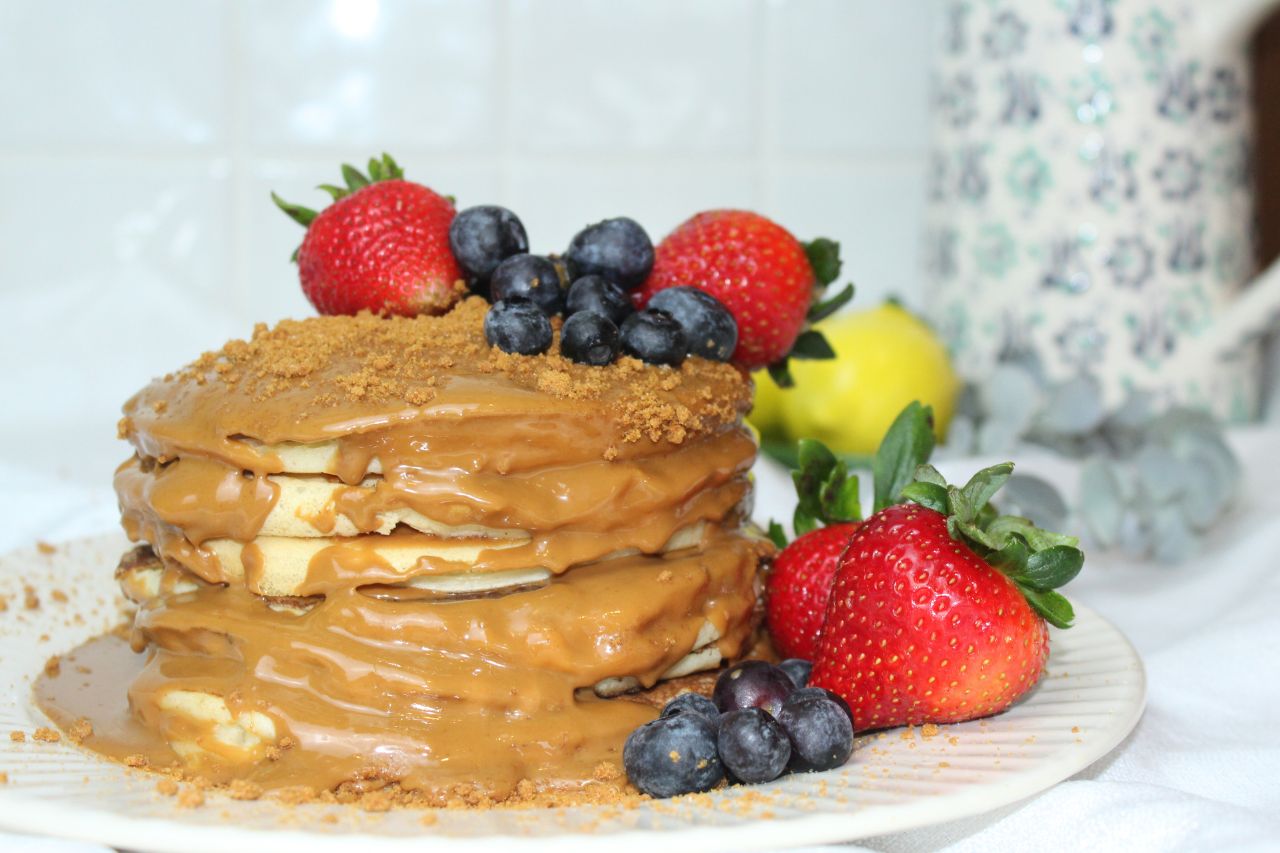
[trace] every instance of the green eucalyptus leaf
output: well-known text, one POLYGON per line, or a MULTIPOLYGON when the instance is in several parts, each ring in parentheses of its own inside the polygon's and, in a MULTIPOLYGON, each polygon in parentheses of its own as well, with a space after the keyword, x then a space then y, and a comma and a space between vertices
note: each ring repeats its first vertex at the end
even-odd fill
POLYGON ((894 504, 906 485, 911 482, 917 471, 928 459, 934 447, 932 408, 913 401, 902 410, 889 428, 876 452, 872 465, 874 481, 874 510, 878 511, 894 504))
POLYGON ((1054 591, 1039 591, 1020 584, 1020 589, 1033 609, 1050 624, 1060 628, 1070 628, 1074 619, 1074 609, 1068 600, 1060 594, 1054 591))
POLYGON ((945 515, 948 513, 948 505, 946 489, 938 484, 917 481, 909 484, 903 488, 900 494, 901 498, 908 500, 945 515))
POLYGON ((796 339, 789 354, 790 357, 805 360, 826 360, 835 358, 835 353, 822 333, 814 329, 808 329, 801 333, 796 339))
POLYGON ((1068 583, 1078 575, 1083 565, 1084 555, 1079 549, 1063 545, 1059 545, 1029 554, 1026 560, 1024 569, 1018 581, 1039 591, 1047 591, 1059 588, 1068 583))
POLYGON ((842 264, 839 252, 839 243, 828 238, 820 237, 807 243, 802 244, 820 287, 824 287, 832 283, 839 275, 842 264))

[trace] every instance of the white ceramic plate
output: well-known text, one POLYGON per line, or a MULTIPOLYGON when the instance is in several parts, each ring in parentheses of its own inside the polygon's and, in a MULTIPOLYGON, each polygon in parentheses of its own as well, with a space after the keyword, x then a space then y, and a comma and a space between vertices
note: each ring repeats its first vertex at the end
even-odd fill
POLYGON ((394 849, 469 850, 597 850, 607 844, 612 853, 677 846, 705 851, 763 849, 862 838, 976 815, 1026 798, 1076 773, 1112 750, 1136 724, 1145 702, 1145 674, 1137 654, 1125 638, 1100 616, 1077 604, 1078 622, 1070 631, 1054 631, 1048 675, 1024 701, 996 719, 944 727, 934 736, 900 729, 860 739, 853 760, 839 771, 790 776, 769 785, 733 788, 699 798, 648 803, 628 810, 600 807, 531 811, 440 811, 429 826, 417 810, 374 814, 336 806, 283 807, 269 802, 236 802, 212 796, 203 807, 187 811, 154 790, 158 777, 99 760, 68 745, 9 741, 8 730, 30 731, 47 722, 30 700, 30 685, 46 659, 119 622, 121 605, 112 580, 112 568, 127 543, 117 535, 62 544, 54 555, 25 550, 0 557, 0 592, 9 602, 0 619, 0 683, 8 686, 0 702, 0 769, 10 780, 0 788, 0 828, 86 840, 134 850, 220 851, 271 848, 273 853, 394 849), (32 583, 42 601, 38 609, 25 608, 23 583, 32 583))

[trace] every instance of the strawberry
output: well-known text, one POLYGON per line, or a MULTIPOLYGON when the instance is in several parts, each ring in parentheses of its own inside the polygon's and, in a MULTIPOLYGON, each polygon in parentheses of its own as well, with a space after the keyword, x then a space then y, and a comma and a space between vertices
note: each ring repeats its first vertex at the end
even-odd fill
POLYGON ((1074 538, 1041 530, 1024 519, 998 515, 988 502, 1013 471, 1009 463, 982 470, 962 489, 948 487, 933 467, 923 464, 901 495, 915 503, 888 506, 869 518, 852 537, 836 572, 811 683, 838 693, 850 704, 859 731, 908 724, 958 722, 999 713, 1032 687, 1043 673, 1050 643, 1045 621, 1068 628, 1074 616, 1068 600, 1053 591, 1077 575, 1084 561, 1074 538))
POLYGON ((860 522, 844 522, 818 528, 800 536, 788 545, 775 557, 766 582, 766 618, 774 647, 782 657, 813 660, 818 650, 818 637, 826 611, 835 572, 850 540, 860 526, 860 522))
POLYGON ((696 214, 663 239, 656 248, 652 272, 633 297, 638 308, 643 308, 657 291, 680 285, 692 285, 714 296, 727 307, 737 322, 740 337, 731 360, 749 370, 770 366, 779 384, 790 385, 785 363, 789 355, 798 358, 831 358, 834 354, 820 333, 804 327, 834 312, 852 297, 851 286, 826 303, 814 306, 815 298, 839 273, 838 243, 822 238, 804 245, 785 229, 757 213, 738 210, 715 210, 696 214))
POLYGON ((381 160, 370 159, 367 177, 349 164, 341 167, 347 186, 320 185, 333 199, 333 204, 319 212, 285 202, 273 193, 272 198, 284 212, 308 230, 295 254, 302 288, 308 299, 321 314, 354 314, 361 310, 404 315, 444 313, 459 299, 463 275, 449 247, 448 231, 455 214, 454 202, 424 186, 403 180, 403 170, 385 153, 381 160))
MULTIPOLYGON (((766 581, 766 619, 775 648, 784 656, 813 660, 818 650, 818 640, 837 567, 853 534, 859 529, 861 516, 858 479, 848 476, 845 464, 818 441, 802 440, 798 447, 799 467, 792 473, 799 499, 793 522, 798 538, 787 546, 780 524, 770 523, 770 536, 781 550, 775 558, 766 581)), ((920 464, 926 462, 934 444, 930 409, 913 402, 895 420, 878 450, 873 467, 882 488, 877 490, 878 497, 900 488, 920 464)))

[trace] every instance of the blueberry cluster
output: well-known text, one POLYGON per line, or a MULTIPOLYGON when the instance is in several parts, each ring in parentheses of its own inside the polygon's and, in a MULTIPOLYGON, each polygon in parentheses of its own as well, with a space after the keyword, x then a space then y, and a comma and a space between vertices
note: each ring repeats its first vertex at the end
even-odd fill
POLYGON ((678 366, 690 355, 727 362, 737 345, 738 329, 732 314, 714 297, 691 286, 672 287, 655 295, 646 310, 636 311, 629 292, 643 284, 654 264, 654 246, 644 229, 632 219, 618 216, 587 227, 573 237, 564 257, 529 254, 527 233, 517 216, 505 208, 490 205, 467 208, 456 215, 449 232, 450 247, 467 280, 469 289, 493 303, 483 325, 488 343, 506 352, 533 356, 548 351, 554 339, 551 317, 564 316, 560 337, 560 353, 575 362, 599 366, 611 364, 622 352, 651 364, 678 366))
POLYGON ((659 718, 636 729, 625 742, 623 759, 628 778, 641 792, 660 798, 709 790, 726 778, 733 782, 753 784, 774 780, 787 771, 802 772, 829 770, 843 765, 852 754, 854 726, 851 710, 842 698, 824 689, 806 686, 811 666, 806 660, 789 659, 776 666, 760 660, 744 661, 724 671, 717 680, 711 699, 696 693, 679 694, 664 707, 659 718))

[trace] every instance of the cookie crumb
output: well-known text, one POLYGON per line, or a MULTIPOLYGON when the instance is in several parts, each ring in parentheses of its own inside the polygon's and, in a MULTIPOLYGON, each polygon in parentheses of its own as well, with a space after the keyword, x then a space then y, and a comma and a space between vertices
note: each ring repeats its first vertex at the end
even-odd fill
POLYGON ((1073 726, 1071 729, 1071 733, 1075 734, 1080 732, 1080 727, 1078 726, 1073 726))
POLYGON ((28 610, 36 610, 40 608, 41 604, 39 597, 33 587, 28 585, 24 587, 24 607, 28 610))
POLYGON ((433 812, 428 812, 421 817, 420 822, 423 826, 432 826, 437 824, 439 819, 437 814, 433 812))
POLYGON ((243 779, 237 779, 232 781, 228 786, 227 793, 233 800, 248 801, 256 800, 262 797, 263 789, 258 785, 243 779))
POLYGON ((52 655, 45 663, 43 669, 45 675, 51 678, 58 677, 61 673, 61 661, 59 655, 52 655))
POLYGON ((672 571, 665 569, 658 574, 656 579, 658 583, 669 583, 674 579, 674 575, 672 571))
POLYGON ((124 764, 129 767, 134 768, 144 768, 149 766, 149 760, 143 754, 128 754, 124 759, 124 764))
POLYGON ((90 720, 86 718, 80 718, 73 724, 69 728, 67 733, 70 740, 77 744, 81 743, 86 739, 92 736, 94 732, 92 724, 90 720))
POLYGON ((57 553, 57 548, 53 545, 47 542, 40 540, 36 540, 36 548, 40 554, 48 556, 57 553))
POLYGON ((69 598, 67 594, 62 589, 54 589, 51 593, 51 598, 57 603, 63 604, 68 602, 69 598))
POLYGON ((10 742, 20 743, 25 742, 26 736, 24 732, 20 730, 11 730, 9 736, 10 742))
POLYGON ((62 737, 60 733, 54 729, 44 726, 36 728, 32 736, 35 741, 49 743, 57 743, 61 741, 62 737))
POLYGON ((621 775, 621 770, 615 762, 605 761, 596 765, 593 772, 593 777, 599 781, 613 781, 619 779, 621 775))
POLYGON ((177 795, 180 787, 176 781, 170 778, 164 778, 157 783, 156 790, 161 795, 171 797, 177 795))
POLYGON ((9 782, 9 775, 5 772, 0 772, 0 785, 7 785, 9 782))
POLYGON ((939 727, 937 725, 930 723, 926 723, 921 728, 921 736, 925 739, 930 739, 938 735, 940 731, 939 727))
POLYGON ((193 809, 202 806, 205 801, 205 797, 202 791, 194 785, 183 788, 177 798, 177 802, 180 807, 193 809))

